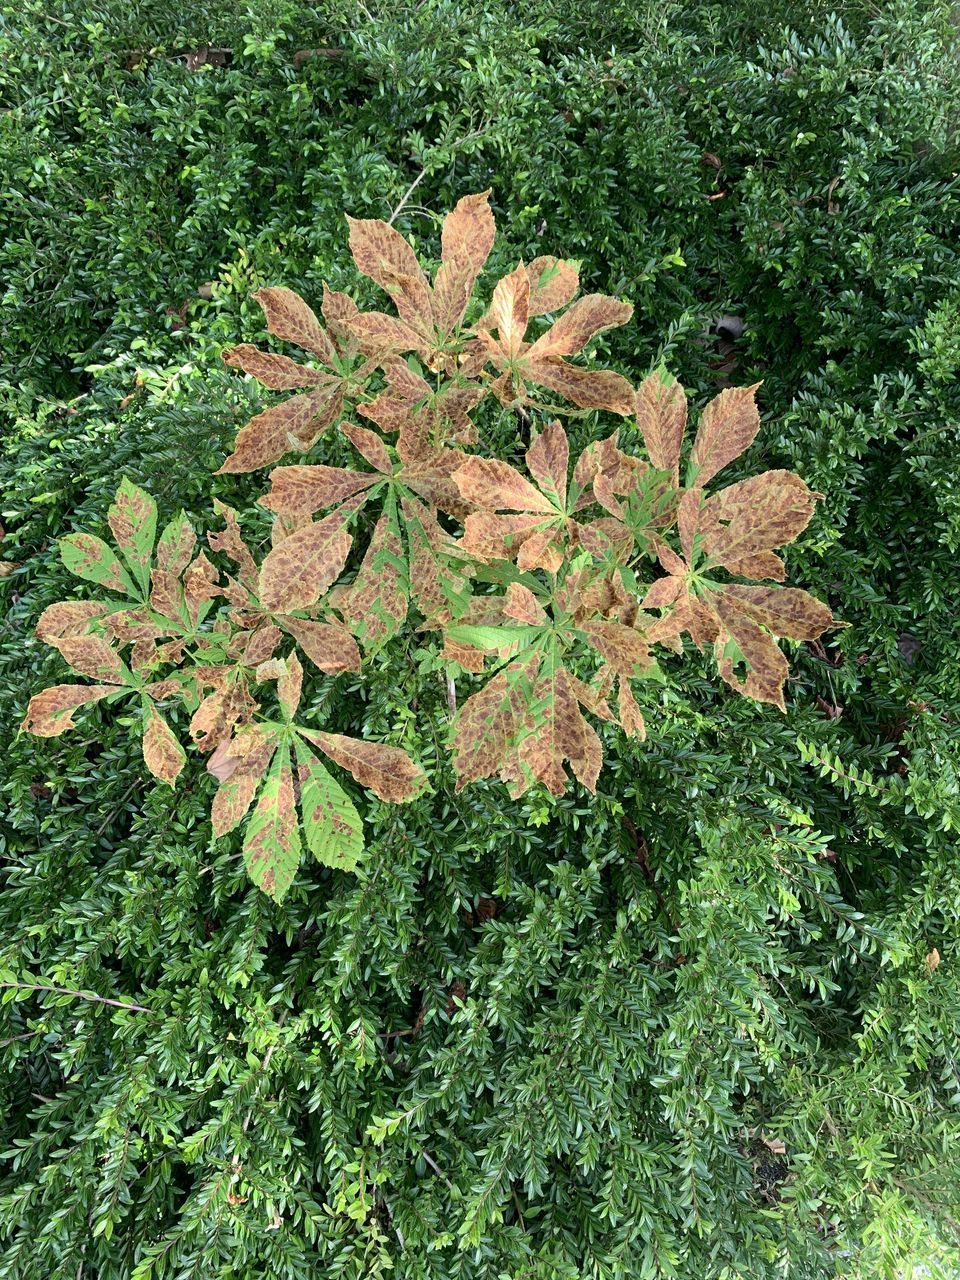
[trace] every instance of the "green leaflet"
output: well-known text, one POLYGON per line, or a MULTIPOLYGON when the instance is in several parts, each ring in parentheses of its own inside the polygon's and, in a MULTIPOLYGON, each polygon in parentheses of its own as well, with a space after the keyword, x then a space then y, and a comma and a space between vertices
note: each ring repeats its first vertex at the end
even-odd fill
POLYGON ((295 746, 301 813, 307 845, 318 861, 328 866, 347 871, 355 870, 364 848, 362 820, 351 800, 318 759, 301 741, 297 739, 295 746))
POLYGON ((244 860, 250 877, 259 888, 277 901, 283 898, 292 883, 302 856, 302 842, 296 814, 294 785, 288 745, 283 743, 276 751, 258 801, 248 825, 243 847, 244 860))
POLYGON ((77 533, 64 536, 59 543, 61 558, 66 568, 76 576, 133 597, 138 595, 136 586, 116 555, 102 539, 88 533, 77 533))
POLYGON ((150 575, 149 568, 157 527, 157 505, 153 497, 131 482, 127 477, 123 477, 114 500, 108 511, 108 521, 116 544, 134 576, 144 591, 148 588, 150 575))

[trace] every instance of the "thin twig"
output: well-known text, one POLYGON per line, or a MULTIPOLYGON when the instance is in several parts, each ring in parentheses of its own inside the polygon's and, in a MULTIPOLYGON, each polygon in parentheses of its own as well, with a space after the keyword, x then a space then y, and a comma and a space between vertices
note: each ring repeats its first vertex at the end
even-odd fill
POLYGON ((398 216, 417 187, 427 174, 427 167, 424 167, 408 188, 387 221, 387 225, 392 225, 397 216, 398 216))
POLYGON ((117 815, 120 809, 128 797, 138 785, 140 785, 142 780, 138 777, 132 782, 118 803, 97 830, 94 835, 95 839, 99 838, 109 824, 117 815))
POLYGON ((0 988, 10 988, 31 991, 43 991, 71 996, 75 998, 87 1000, 127 1010, 151 1013, 154 1011, 138 1004, 119 1001, 92 993, 46 984, 37 984, 6 981, 0 981, 0 988))
POLYGON ((428 1165, 452 1192, 455 1189, 452 1183, 442 1171, 424 1147, 419 1147, 418 1150, 428 1165))

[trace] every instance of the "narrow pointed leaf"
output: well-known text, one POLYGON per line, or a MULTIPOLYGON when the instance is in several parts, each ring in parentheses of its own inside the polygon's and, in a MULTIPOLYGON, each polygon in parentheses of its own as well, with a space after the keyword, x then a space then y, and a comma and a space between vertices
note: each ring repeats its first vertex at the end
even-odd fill
POLYGON ((313 855, 324 865, 349 872, 355 870, 364 849, 362 820, 350 798, 314 755, 298 740, 295 745, 296 765, 300 794, 300 806, 306 843, 313 855))

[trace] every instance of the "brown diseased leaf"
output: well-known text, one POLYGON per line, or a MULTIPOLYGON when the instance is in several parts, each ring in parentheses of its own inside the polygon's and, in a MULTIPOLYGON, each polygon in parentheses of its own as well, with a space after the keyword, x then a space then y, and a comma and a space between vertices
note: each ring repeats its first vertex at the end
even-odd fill
POLYGON ((320 325, 315 314, 305 301, 291 290, 283 287, 270 287, 261 289, 253 295, 263 310, 269 332, 282 340, 291 342, 315 355, 327 366, 333 363, 335 352, 329 338, 320 325))
POLYGON ((46 643, 69 636, 80 636, 88 634, 92 624, 110 611, 110 605, 94 601, 65 601, 50 605, 42 613, 36 627, 37 637, 46 643))
POLYGON ((546 622, 547 616, 544 610, 530 589, 518 582, 513 582, 508 585, 502 612, 505 616, 530 625, 538 626, 546 622))
POLYGON ((464 500, 485 511, 514 511, 557 515, 557 507, 509 464, 494 458, 470 457, 454 474, 454 480, 464 500))
POLYGON ((96 702, 118 692, 118 685, 58 685, 45 690, 31 698, 21 728, 37 736, 48 737, 58 736, 74 726, 72 713, 79 707, 96 702))
POLYGON ((561 395, 581 408, 604 409, 625 417, 634 414, 635 394, 633 387, 624 377, 611 371, 586 369, 568 364, 562 359, 539 358, 525 363, 523 372, 525 378, 561 395))
POLYGON ((770 551, 794 540, 810 522, 817 497, 798 476, 791 472, 778 470, 765 472, 728 487, 709 497, 699 512, 698 527, 703 549, 709 562, 721 564, 733 574, 754 578, 772 577, 782 582, 784 575, 783 562, 770 551))
POLYGON ((280 620, 283 629, 295 639, 300 649, 312 663, 327 674, 338 674, 344 671, 359 671, 361 663, 360 653, 356 641, 346 628, 337 623, 311 621, 283 615, 280 620))
POLYGON ((627 323, 633 313, 633 306, 602 294, 588 294, 574 302, 532 346, 527 354, 530 360, 563 357, 580 352, 589 340, 601 331, 627 323))
POLYGON ((313 386, 332 386, 336 382, 329 374, 300 365, 288 357, 263 351, 251 344, 241 344, 223 352, 222 358, 229 367, 236 368, 253 377, 270 390, 291 390, 313 386))
POLYGON ((562 763, 567 759, 576 778, 590 791, 594 792, 602 761, 602 751, 598 736, 581 714, 575 689, 562 666, 556 665, 536 682, 531 703, 543 708, 533 714, 530 730, 521 739, 518 750, 519 769, 509 771, 513 794, 521 794, 528 786, 527 770, 554 795, 561 795, 569 782, 562 763))
POLYGON ((218 838, 236 828, 249 809, 261 779, 268 767, 277 743, 275 734, 266 732, 255 726, 247 726, 240 729, 234 737, 218 746, 208 761, 207 770, 221 782, 212 804, 211 817, 214 837, 218 838))
POLYGON ((405 559, 395 512, 385 510, 379 517, 353 586, 340 606, 340 611, 367 650, 375 650, 393 636, 402 624, 407 614, 409 589, 405 559))
POLYGON ((73 635, 54 639, 50 641, 59 651, 69 665, 77 672, 98 681, 122 685, 127 683, 128 678, 119 655, 101 637, 93 635, 73 635))
POLYGON ((579 265, 576 261, 558 259, 550 255, 537 258, 526 267, 530 288, 528 313, 530 318, 558 310, 569 302, 575 295, 579 287, 579 265))
POLYGON ((489 206, 489 191, 463 197, 444 221, 441 236, 442 260, 435 279, 432 305, 434 322, 438 331, 445 335, 455 330, 462 320, 476 280, 491 251, 495 234, 494 218, 489 206))
POLYGON ((261 565, 259 595, 264 607, 272 612, 287 612, 311 607, 334 582, 342 570, 352 544, 352 538, 346 527, 365 500, 362 494, 349 499, 324 519, 298 529, 271 550, 261 565))
POLYGON ((527 327, 530 290, 530 282, 522 263, 512 272, 500 280, 495 287, 486 321, 497 330, 499 346, 507 357, 511 358, 519 354, 527 327))
POLYGON ((404 238, 389 224, 377 219, 359 220, 347 216, 350 248, 358 269, 381 286, 392 298, 402 319, 416 332, 423 336, 429 335, 432 324, 431 290, 413 250, 404 238))
MULTIPOLYGON (((566 434, 559 421, 553 421, 532 442, 526 453, 526 465, 542 491, 559 510, 566 510, 567 488, 567 476, 569 461, 569 448, 566 434)), ((532 510, 537 508, 524 507, 520 510, 532 510)))
POLYGON ((332 760, 345 769, 363 786, 385 801, 399 803, 410 800, 420 793, 426 783, 424 772, 402 749, 337 734, 301 730, 302 734, 332 760))
POLYGON ((456 791, 461 790, 470 782, 497 774, 514 753, 514 745, 525 716, 539 659, 535 657, 530 664, 512 664, 499 672, 481 689, 466 700, 459 711, 452 745, 455 754, 454 765, 457 776, 456 791))
POLYGON ((687 402, 685 393, 680 383, 659 372, 655 372, 643 380, 636 392, 636 420, 652 464, 658 469, 672 474, 676 483, 678 478, 680 453, 687 420, 687 402))
POLYGON ((151 707, 148 714, 143 739, 143 757, 148 768, 155 777, 173 787, 186 762, 185 752, 164 718, 151 707))
POLYGON ((285 665, 277 681, 277 696, 285 715, 288 720, 292 720, 296 714, 301 698, 303 675, 303 668, 294 652, 286 660, 285 665))
POLYGON ((388 451, 381 437, 371 430, 352 424, 343 424, 340 429, 364 458, 379 472, 389 475, 394 468, 388 451))
POLYGON ((691 463, 695 469, 695 484, 701 488, 730 462, 742 454, 753 442, 759 429, 760 421, 756 401, 756 392, 760 382, 750 386, 726 389, 708 403, 702 413, 691 456, 691 463))
POLYGON ((259 500, 259 504, 281 515, 309 516, 320 510, 333 506, 368 488, 379 480, 378 474, 322 465, 289 465, 275 468, 270 472, 271 490, 259 500))
POLYGON ((305 444, 322 424, 328 425, 323 409, 329 408, 336 393, 336 385, 331 386, 298 395, 271 407, 253 418, 239 431, 233 452, 215 474, 251 472, 275 462, 296 447, 291 438, 305 444))

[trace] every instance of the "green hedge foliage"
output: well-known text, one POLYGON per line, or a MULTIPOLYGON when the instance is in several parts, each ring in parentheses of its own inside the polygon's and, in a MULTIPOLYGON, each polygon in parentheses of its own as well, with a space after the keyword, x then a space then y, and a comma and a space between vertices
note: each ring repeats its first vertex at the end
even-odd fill
POLYGON ((0 688, 4 764, 0 818, 0 1278, 128 1280, 401 1277, 405 1280, 731 1280, 955 1276, 960 1266, 960 995, 955 942, 960 911, 960 652, 956 570, 960 539, 960 283, 956 44, 946 3, 699 5, 588 0, 263 3, 25 0, 0 6, 0 405, 4 412, 0 688), (214 781, 197 770, 173 794, 148 780, 123 723, 88 712, 90 731, 44 743, 17 732, 29 694, 64 677, 59 658, 31 635, 42 608, 75 592, 54 543, 73 528, 99 532, 121 474, 153 491, 165 516, 209 510, 208 492, 245 509, 259 490, 257 478, 209 477, 258 398, 219 364, 221 347, 261 335, 256 286, 351 287, 343 214, 385 218, 426 243, 459 195, 490 186, 501 232, 494 272, 546 251, 581 258, 584 287, 630 297, 638 319, 608 339, 609 360, 636 382, 663 360, 702 404, 724 381, 758 381, 768 425, 738 468, 791 467, 825 496, 788 572, 850 624, 827 644, 794 651, 786 718, 723 692, 696 661, 674 671, 649 719, 647 744, 610 754, 595 796, 508 798, 498 783, 452 792, 445 688, 412 634, 408 660, 330 681, 326 696, 342 732, 403 735, 436 781, 432 794, 402 810, 364 800, 369 855, 357 878, 306 864, 281 907, 248 886, 236 841, 212 842, 207 814, 214 781))

